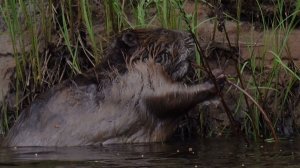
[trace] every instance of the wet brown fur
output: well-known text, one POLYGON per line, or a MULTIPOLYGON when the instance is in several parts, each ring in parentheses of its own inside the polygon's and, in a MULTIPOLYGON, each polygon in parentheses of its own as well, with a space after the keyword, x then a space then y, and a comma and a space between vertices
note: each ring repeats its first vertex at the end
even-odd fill
POLYGON ((63 83, 51 89, 34 101, 30 107, 23 112, 7 136, 4 143, 5 146, 74 146, 119 143, 158 142, 167 140, 175 130, 178 117, 184 114, 197 104, 214 96, 215 92, 214 86, 208 82, 189 86, 184 83, 188 76, 194 56, 194 46, 188 33, 163 29, 140 29, 138 30, 126 30, 115 37, 110 48, 108 48, 106 56, 98 67, 63 83))

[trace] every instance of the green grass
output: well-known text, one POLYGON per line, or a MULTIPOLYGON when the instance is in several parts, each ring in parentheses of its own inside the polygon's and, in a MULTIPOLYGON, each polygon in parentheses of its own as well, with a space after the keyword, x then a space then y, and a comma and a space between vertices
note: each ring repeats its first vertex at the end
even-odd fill
MULTIPOLYGON (((287 45, 287 40, 291 32, 295 26, 294 22, 296 17, 299 12, 299 1, 294 12, 285 18, 281 16, 284 16, 283 9, 283 1, 279 0, 277 3, 279 10, 278 14, 274 16, 274 18, 271 29, 267 24, 264 17, 262 9, 259 2, 257 0, 257 4, 261 12, 261 16, 262 20, 264 36, 263 45, 265 46, 263 49, 262 55, 252 55, 250 62, 251 67, 252 71, 252 79, 247 84, 256 99, 266 108, 269 106, 264 104, 267 103, 270 98, 271 93, 274 95, 272 104, 268 107, 272 107, 275 108, 267 113, 271 119, 275 128, 278 121, 281 120, 286 106, 286 101, 289 96, 293 94, 291 90, 293 82, 300 81, 296 73, 300 70, 295 69, 291 70, 282 59, 283 52, 287 45), (266 55, 271 53, 273 56, 273 61, 271 69, 269 75, 266 76, 266 69, 263 67, 265 63, 266 55), (279 85, 280 79, 280 75, 289 71, 288 77, 290 82, 286 83, 284 87, 288 88, 283 88, 279 85), (258 63, 257 57, 263 58, 258 63), (288 21, 287 17, 292 19, 288 21), (284 90, 284 93, 279 91, 284 90)), ((258 130, 257 136, 258 135, 268 136, 269 130, 265 127, 265 123, 261 119, 260 115, 256 108, 248 109, 248 120, 243 123, 250 123, 244 127, 254 126, 252 130, 246 129, 246 134, 250 135, 254 135, 253 130, 258 130)), ((250 54, 253 50, 253 48, 249 48, 250 54)))
MULTIPOLYGON (((74 40, 74 37, 72 41, 72 39, 70 36, 71 33, 75 33, 74 30, 70 32, 69 32, 67 20, 71 20, 72 16, 66 16, 64 11, 65 7, 64 5, 61 6, 62 20, 62 25, 59 25, 60 30, 64 40, 65 45, 66 45, 68 50, 70 54, 72 59, 69 62, 68 60, 68 64, 74 72, 75 74, 77 73, 81 73, 78 60, 78 49, 79 41, 76 36, 74 40)), ((69 1, 68 5, 69 7, 72 5, 70 1, 69 1)))
MULTIPOLYGON (((160 27, 184 30, 190 29, 197 37, 202 36, 197 32, 205 23, 214 22, 214 33, 217 31, 217 25, 220 20, 219 16, 212 17, 205 20, 199 20, 198 16, 200 7, 204 3, 212 7, 218 5, 201 0, 195 0, 193 10, 183 16, 180 9, 187 5, 187 1, 172 0, 168 1, 160 0, 142 0, 138 1, 130 0, 103 0, 103 7, 104 31, 101 35, 97 34, 96 26, 99 22, 95 16, 95 12, 92 7, 94 1, 88 0, 73 1, 69 0, 56 1, 52 0, 18 0, 4 0, 0 8, 12 40, 16 65, 16 79, 14 83, 16 90, 16 108, 13 114, 8 112, 6 104, 2 106, 3 131, 9 130, 9 118, 17 118, 21 109, 27 105, 41 92, 68 77, 84 72, 87 63, 91 68, 99 64, 109 37, 127 28, 139 28, 160 27), (54 77, 52 71, 56 70, 52 66, 58 64, 62 66, 54 77), (61 62, 64 56, 66 67, 60 62, 52 63, 59 58, 61 62), (53 54, 53 48, 57 50, 53 54), (87 62, 81 60, 88 60, 87 62)), ((266 111, 274 127, 282 118, 282 112, 291 98, 293 85, 300 80, 299 69, 291 67, 289 63, 282 59, 283 52, 286 50, 288 37, 295 27, 297 15, 299 16, 300 3, 298 0, 294 10, 285 17, 283 0, 277 0, 278 12, 274 16, 271 28, 265 19, 264 13, 260 1, 257 0, 257 7, 260 11, 260 15, 264 34, 263 41, 264 49, 261 55, 255 55, 253 46, 248 47, 251 58, 244 63, 239 56, 235 67, 239 76, 230 78, 231 82, 236 83, 252 97, 259 105, 253 104, 246 95, 231 87, 227 92, 237 92, 238 96, 234 110, 229 112, 235 117, 243 115, 241 128, 245 135, 257 140, 262 136, 266 138, 271 137, 270 128, 262 116, 261 108, 266 111), (267 53, 273 56, 273 63, 268 76, 264 66, 267 53), (290 78, 284 89, 278 84, 282 74, 286 74, 290 78), (272 105, 277 111, 266 110, 265 103, 272 97, 272 105), (248 73, 246 69, 250 69, 250 80, 243 77, 248 73), (258 56, 261 60, 257 60, 258 56)), ((237 29, 235 42, 227 40, 228 44, 239 45, 240 41, 240 22, 243 5, 241 0, 237 0, 236 5, 237 13, 233 16, 224 12, 222 16, 232 19, 236 24, 237 29)), ((202 60, 205 53, 198 52, 195 59, 198 65, 203 64, 202 60)), ((207 123, 205 115, 201 114, 201 123, 207 123)), ((252 45, 256 40, 251 38, 248 42, 252 45)), ((224 134, 229 129, 223 128, 224 134)), ((211 34, 214 41, 215 34, 211 34)), ((200 78, 203 71, 199 71, 200 78)))

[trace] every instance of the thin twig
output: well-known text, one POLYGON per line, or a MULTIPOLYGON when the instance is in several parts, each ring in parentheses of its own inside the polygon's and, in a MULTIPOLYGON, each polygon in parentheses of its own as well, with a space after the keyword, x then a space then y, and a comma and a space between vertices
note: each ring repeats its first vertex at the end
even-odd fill
POLYGON ((188 27, 188 30, 192 36, 196 46, 196 48, 200 55, 201 63, 205 71, 209 76, 209 77, 213 82, 218 94, 221 99, 223 106, 231 124, 232 128, 235 128, 238 133, 238 135, 241 131, 239 126, 240 124, 236 121, 235 121, 233 116, 227 104, 226 103, 222 92, 221 92, 216 79, 212 72, 207 60, 205 58, 203 50, 201 47, 199 42, 194 32, 193 32, 187 17, 185 12, 183 8, 182 7, 182 1, 177 2, 178 8, 183 17, 185 22, 188 27))

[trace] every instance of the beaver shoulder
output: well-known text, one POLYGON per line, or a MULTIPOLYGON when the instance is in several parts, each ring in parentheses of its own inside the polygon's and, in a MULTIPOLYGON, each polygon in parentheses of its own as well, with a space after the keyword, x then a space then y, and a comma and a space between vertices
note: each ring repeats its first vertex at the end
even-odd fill
POLYGON ((191 37, 185 32, 162 29, 139 29, 137 30, 127 30, 119 34, 112 44, 100 66, 88 72, 51 89, 34 101, 30 107, 21 113, 19 118, 6 137, 4 145, 9 146, 70 146, 91 145, 111 143, 127 143, 164 141, 175 131, 177 118, 199 103, 214 96, 215 92, 214 86, 209 83, 190 85, 183 84, 190 72, 194 54, 194 46, 191 37))

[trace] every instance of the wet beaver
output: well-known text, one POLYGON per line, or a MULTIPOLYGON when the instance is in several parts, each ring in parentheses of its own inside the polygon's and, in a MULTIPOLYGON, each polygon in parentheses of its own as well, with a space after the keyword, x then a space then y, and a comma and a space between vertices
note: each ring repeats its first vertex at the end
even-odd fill
POLYGON ((34 101, 29 108, 22 112, 19 118, 8 134, 4 142, 4 146, 74 146, 119 143, 156 142, 165 141, 175 130, 178 117, 186 112, 197 104, 214 96, 216 90, 210 82, 188 86, 182 82, 186 77, 194 57, 194 42, 188 33, 163 29, 140 29, 138 30, 127 30, 120 33, 116 38, 99 67, 75 78, 67 81, 49 90, 34 101))

